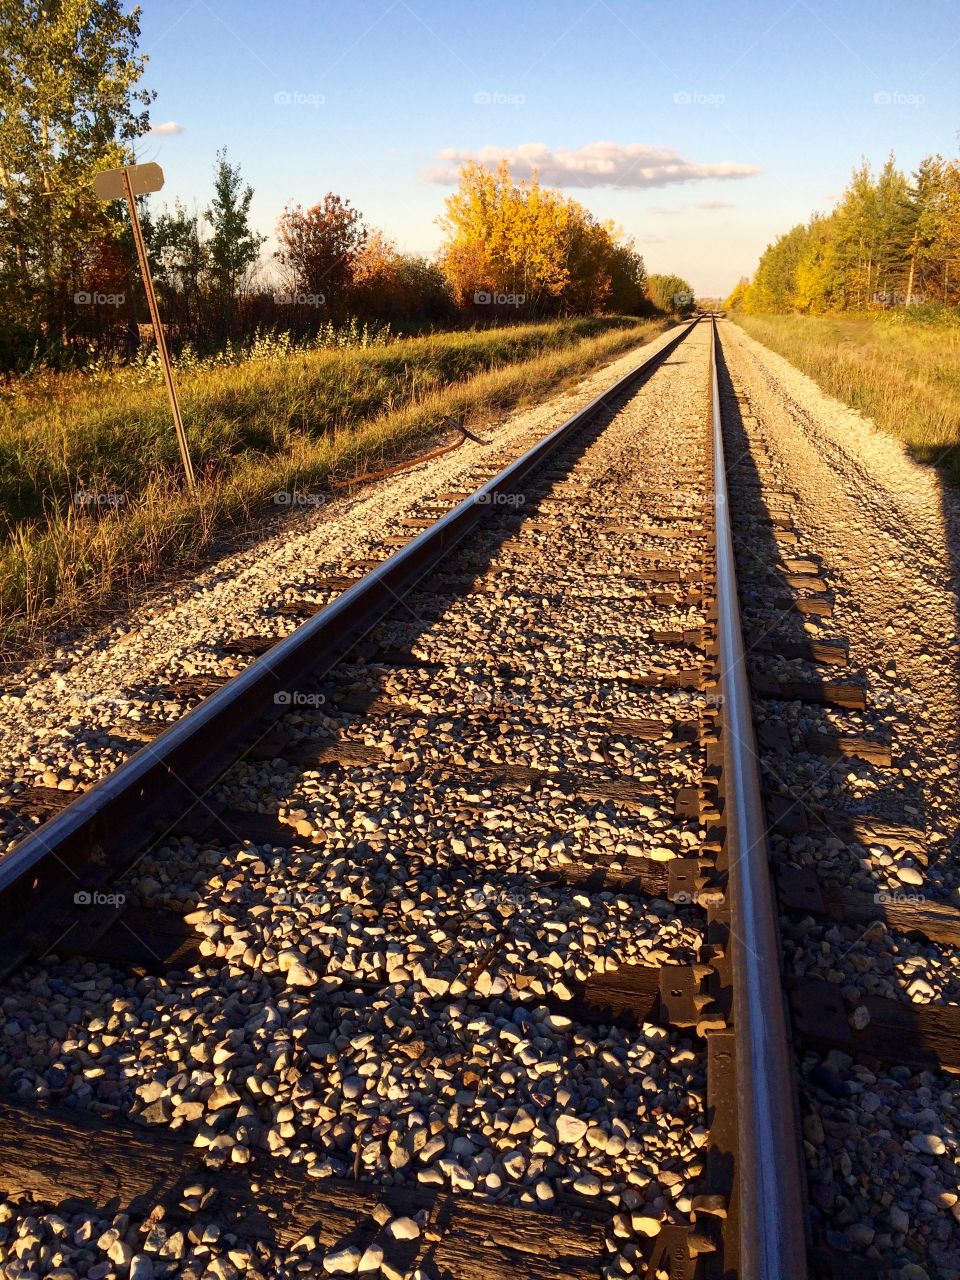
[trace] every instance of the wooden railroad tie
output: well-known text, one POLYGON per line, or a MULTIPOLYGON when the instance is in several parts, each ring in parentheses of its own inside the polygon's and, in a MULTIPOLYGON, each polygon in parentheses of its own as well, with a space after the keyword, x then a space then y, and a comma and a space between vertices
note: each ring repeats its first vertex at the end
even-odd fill
POLYGON ((783 865, 777 868, 778 900, 781 910, 801 915, 809 915, 858 927, 878 922, 906 934, 918 934, 932 942, 960 948, 960 910, 952 904, 928 901, 919 893, 879 889, 874 893, 863 890, 823 883, 814 868, 797 868, 783 865))
POLYGON ((161 1203, 173 1219, 186 1225, 196 1215, 182 1206, 185 1187, 201 1183, 212 1194, 203 1211, 249 1238, 288 1248, 309 1232, 327 1252, 348 1241, 364 1248, 377 1241, 406 1275, 422 1262, 439 1274, 471 1280, 593 1280, 604 1251, 605 1217, 585 1201, 566 1196, 567 1212, 548 1215, 419 1187, 380 1187, 337 1178, 311 1179, 305 1165, 293 1166, 257 1154, 243 1169, 228 1165, 215 1169, 204 1163, 199 1151, 169 1132, 112 1122, 60 1106, 34 1107, 5 1101, 0 1106, 0 1170, 6 1195, 56 1204, 72 1199, 98 1207, 116 1203, 128 1212, 145 1214, 161 1203), (391 1217, 428 1211, 427 1226, 417 1241, 397 1242, 387 1237, 374 1211, 385 1205, 391 1217))
POLYGON ((836 1048, 851 1054, 865 1054, 885 1062, 907 1065, 920 1069, 937 1069, 960 1074, 960 1006, 945 1004, 917 1004, 881 996, 864 995, 856 1000, 846 1000, 836 984, 812 977, 795 980, 788 985, 798 1034, 803 1040, 825 1048, 836 1048), (861 1008, 867 1011, 865 1025, 856 1026, 853 1011, 861 1008))

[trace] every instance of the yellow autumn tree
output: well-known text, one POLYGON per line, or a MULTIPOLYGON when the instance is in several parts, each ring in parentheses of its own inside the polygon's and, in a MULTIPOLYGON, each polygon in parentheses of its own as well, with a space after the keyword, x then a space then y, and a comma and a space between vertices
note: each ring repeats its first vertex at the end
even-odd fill
POLYGON ((565 255, 568 214, 555 192, 541 190, 537 177, 515 185, 506 162, 502 162, 496 173, 474 162, 463 165, 458 189, 446 202, 446 214, 439 222, 447 238, 440 255, 440 264, 451 284, 458 305, 468 305, 483 295, 507 295, 524 298, 531 309, 542 296, 558 296, 567 282, 565 255))
POLYGON ((599 224, 581 204, 541 185, 536 172, 529 180, 514 182, 506 160, 494 171, 472 162, 462 166, 458 190, 447 199, 445 214, 439 221, 446 238, 438 259, 459 307, 501 298, 532 311, 594 311, 614 303, 625 310, 633 310, 641 298, 644 275, 642 258, 613 224, 599 224))

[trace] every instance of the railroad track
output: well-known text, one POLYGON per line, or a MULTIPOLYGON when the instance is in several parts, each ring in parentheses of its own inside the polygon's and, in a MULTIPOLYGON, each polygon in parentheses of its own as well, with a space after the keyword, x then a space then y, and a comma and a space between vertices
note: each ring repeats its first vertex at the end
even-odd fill
MULTIPOLYGON (((797 811, 758 770, 753 718, 761 722, 760 752, 791 750, 769 708, 804 701, 860 707, 859 685, 754 669, 768 627, 754 618, 756 599, 819 617, 829 598, 790 539, 790 522, 750 468, 736 402, 709 321, 687 326, 643 366, 499 473, 478 474, 476 491, 435 493, 375 564, 344 565, 289 611, 301 622, 292 635, 248 634, 234 646, 242 670, 226 684, 182 681, 165 695, 198 704, 172 726, 139 722, 144 749, 70 804, 41 789, 18 799, 38 826, 0 862, 0 917, 6 942, 0 1056, 0 1168, 8 1198, 6 1255, 84 1276, 371 1274, 440 1277, 732 1276, 777 1280, 855 1272, 805 1208, 794 1052, 786 1023, 789 997, 802 1050, 836 1047, 837 1008, 802 984, 784 993, 762 786, 776 835, 797 811), (736 585, 734 533, 750 588, 745 655, 736 585), (657 403, 670 395, 672 430, 658 432, 657 403)), ((849 901, 831 898, 779 856, 781 910, 845 914, 849 901)), ((843 645, 812 638, 777 640, 788 662, 835 663, 843 645)), ((845 759, 857 744, 835 731, 809 729, 802 749, 845 759)), ((874 1016, 863 1051, 877 1053, 882 1018, 874 1016)))

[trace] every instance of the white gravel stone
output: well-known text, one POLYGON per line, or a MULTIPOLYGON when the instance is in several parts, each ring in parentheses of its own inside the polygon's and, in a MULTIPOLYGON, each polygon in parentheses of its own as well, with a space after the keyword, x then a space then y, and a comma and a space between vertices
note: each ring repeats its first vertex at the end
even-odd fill
POLYGON ((417 1222, 409 1217, 400 1217, 391 1222, 388 1229, 390 1235, 399 1240, 408 1240, 417 1239, 420 1235, 420 1228, 417 1222))
POLYGON ((379 1271, 384 1263, 384 1252, 382 1246, 376 1243, 372 1243, 365 1250, 359 1261, 358 1269, 360 1273, 367 1273, 379 1271))
POLYGON ((870 1023, 870 1014, 868 1009, 863 1005, 859 1005, 851 1011, 849 1019, 850 1025, 856 1030, 860 1031, 865 1029, 870 1023))
POLYGON ((918 1151, 937 1156, 945 1155, 946 1145, 939 1135, 931 1133, 916 1133, 911 1139, 911 1145, 918 1151))
POLYGON ((576 1116, 560 1115, 556 1121, 556 1128, 559 1141, 570 1144, 577 1144, 585 1135, 588 1128, 587 1122, 576 1116))
POLYGON ((324 1270, 332 1274, 351 1274, 357 1271, 361 1260, 361 1250, 355 1246, 349 1245, 324 1254, 323 1263, 324 1270))

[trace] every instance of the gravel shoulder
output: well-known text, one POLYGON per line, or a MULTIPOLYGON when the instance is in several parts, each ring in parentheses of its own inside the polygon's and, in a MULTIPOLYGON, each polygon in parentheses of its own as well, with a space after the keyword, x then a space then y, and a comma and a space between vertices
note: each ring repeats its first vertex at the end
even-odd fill
MULTIPOLYGON (((812 380, 731 324, 722 325, 722 342, 733 375, 740 383, 771 455, 781 461, 797 498, 793 508, 801 546, 822 558, 836 602, 830 629, 850 640, 850 669, 867 677, 874 724, 887 727, 895 743, 895 761, 910 793, 902 802, 915 808, 930 847, 932 869, 954 899, 960 876, 956 855, 960 818, 960 796, 952 783, 960 758, 960 630, 957 593, 960 561, 960 497, 948 491, 935 469, 914 462, 897 442, 854 411, 823 393, 812 380)), ((868 768, 856 765, 850 770, 868 775, 868 768)))

